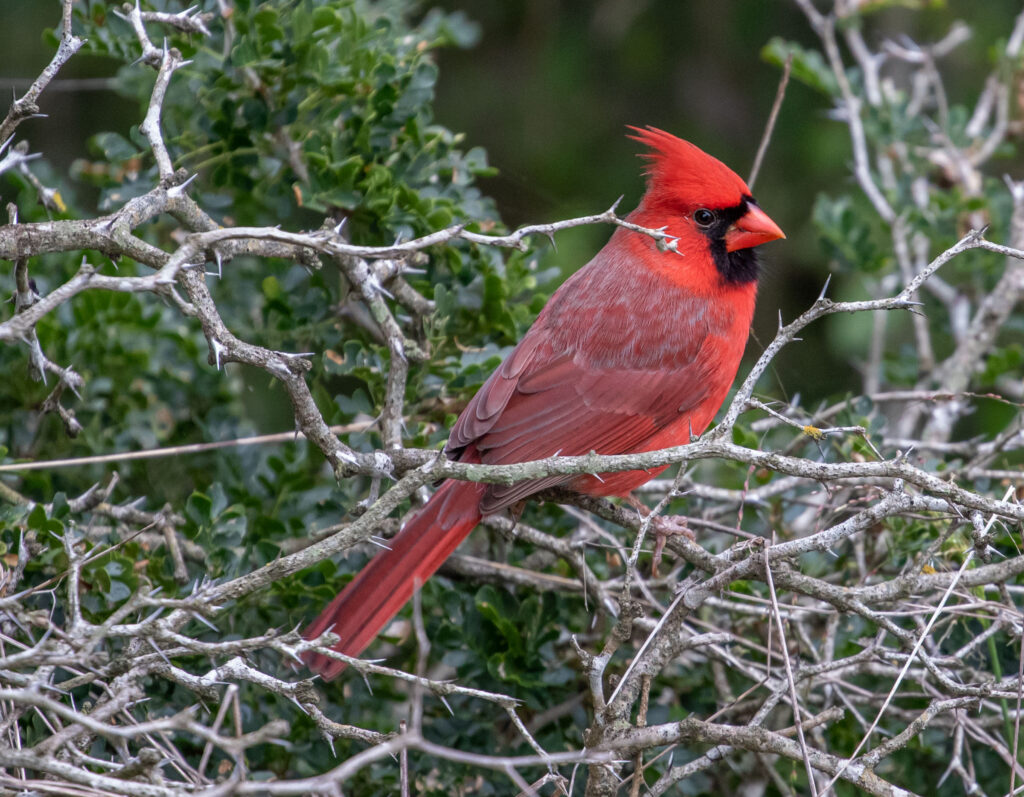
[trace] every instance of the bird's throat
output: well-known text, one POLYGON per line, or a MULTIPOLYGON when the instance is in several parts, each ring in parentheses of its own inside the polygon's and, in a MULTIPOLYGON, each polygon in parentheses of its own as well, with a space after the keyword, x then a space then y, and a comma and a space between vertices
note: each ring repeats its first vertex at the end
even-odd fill
POLYGON ((710 241, 710 250, 716 269, 727 284, 734 285, 741 285, 757 281, 760 271, 759 259, 755 249, 751 248, 740 249, 731 252, 727 251, 724 239, 719 238, 710 241))

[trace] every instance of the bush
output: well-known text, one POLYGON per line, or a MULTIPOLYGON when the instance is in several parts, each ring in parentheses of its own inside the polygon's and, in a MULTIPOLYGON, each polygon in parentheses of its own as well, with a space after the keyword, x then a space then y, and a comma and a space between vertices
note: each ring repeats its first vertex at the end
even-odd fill
MULTIPOLYGON (((464 16, 392 1, 204 2, 193 10, 65 1, 53 65, 0 121, 0 142, 18 134, 55 72, 80 51, 119 65, 112 86, 138 109, 130 126, 116 117, 65 175, 15 137, 0 154, 10 224, 0 228, 0 255, 14 264, 0 283, 15 298, 0 323, 1 413, 0 554, 3 558, 0 761, 5 788, 89 794, 338 793, 508 794, 572 792, 577 763, 589 763, 587 794, 681 789, 734 793, 741 787, 823 793, 835 777, 841 792, 1004 790, 1016 777, 1019 676, 1019 480, 1023 185, 997 179, 992 159, 1012 153, 1011 117, 1024 21, 993 48, 992 75, 970 109, 946 93, 938 63, 964 39, 962 27, 927 48, 904 40, 874 44, 877 5, 823 13, 799 0, 821 50, 774 38, 763 56, 821 94, 850 131, 854 185, 817 198, 811 213, 838 283, 768 346, 711 432, 687 446, 601 465, 605 469, 684 463, 643 489, 663 513, 685 513, 701 541, 669 537, 661 577, 651 574, 650 522, 612 503, 558 493, 528 507, 518 523, 492 517, 375 644, 387 663, 354 662, 343 680, 327 685, 294 668, 313 643, 298 634, 363 563, 441 476, 495 478, 436 457, 458 412, 533 320, 560 277, 544 254, 546 228, 508 232, 475 180, 492 172, 485 153, 432 119, 436 47, 472 45, 478 31, 464 16), (755 390, 777 354, 814 321, 862 371, 863 390, 812 409, 755 390)), ((563 457, 531 468, 581 474, 596 464, 563 457)))

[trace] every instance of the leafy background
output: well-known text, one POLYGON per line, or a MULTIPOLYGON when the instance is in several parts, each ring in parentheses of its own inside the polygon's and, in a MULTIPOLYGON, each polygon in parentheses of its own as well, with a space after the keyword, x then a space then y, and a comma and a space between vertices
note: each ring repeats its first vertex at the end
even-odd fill
MULTIPOLYGON (((630 208, 643 190, 633 144, 624 138, 625 124, 653 124, 693 140, 745 173, 752 159, 787 50, 797 49, 796 72, 755 194, 790 237, 769 253, 751 356, 773 335, 779 310, 787 319, 806 307, 833 273, 833 294, 852 299, 871 294, 894 267, 885 235, 850 179, 847 129, 828 117, 830 86, 802 15, 791 4, 640 2, 561 3, 517 2, 236 2, 233 39, 170 37, 194 64, 176 75, 164 112, 176 165, 198 174, 193 196, 222 223, 314 228, 329 216, 357 243, 385 244, 462 221, 483 232, 603 210, 621 194, 630 208)), ((38 412, 49 388, 30 379, 25 347, 0 348, 0 441, 8 459, 64 457, 217 440, 291 428, 287 398, 276 384, 239 368, 208 365, 201 329, 152 297, 90 292, 39 324, 40 342, 52 360, 72 363, 87 380, 74 409, 83 431, 69 440, 58 418, 38 412)), ((117 466, 121 481, 113 498, 181 512, 186 535, 207 553, 191 574, 229 578, 273 559, 292 541, 343 520, 366 494, 365 479, 336 484, 318 453, 300 442, 117 466)), ((430 360, 410 370, 406 444, 440 447, 458 410, 530 323, 552 290, 599 247, 609 230, 595 226, 559 235, 558 244, 512 254, 461 244, 432 250, 413 286, 437 302, 437 313, 418 333, 430 360)), ((63 207, 44 209, 27 181, 8 172, 0 197, 17 203, 25 220, 80 217, 109 210, 154 185, 155 168, 138 128, 154 77, 134 65, 137 44, 112 3, 89 1, 76 7, 76 24, 90 42, 61 78, 107 80, 97 90, 52 90, 43 97, 47 119, 30 120, 20 132, 47 156, 36 173, 60 190, 63 207)), ((523 699, 527 721, 554 705, 566 710, 537 734, 549 750, 581 738, 589 717, 567 631, 591 642, 602 634, 584 600, 473 584, 441 576, 427 584, 422 599, 434 655, 458 681, 523 699)), ((388 350, 358 316, 342 275, 329 265, 311 273, 289 263, 235 259, 213 289, 220 310, 239 337, 278 349, 316 352, 310 383, 325 420, 334 425, 373 417, 384 395, 388 350)), ((924 39, 939 37, 958 16, 968 15, 976 35, 952 58, 949 87, 956 130, 1019 4, 958 2, 872 4, 871 27, 924 39)), ((869 330, 867 318, 830 318, 779 358, 768 392, 783 399, 800 394, 806 407, 856 391, 869 330)), ((73 523, 65 500, 110 475, 107 465, 34 472, 6 481, 31 500, 53 502, 50 511, 5 503, 0 510, 3 552, 16 551, 22 529, 36 530, 48 546, 26 575, 42 582, 66 562, 54 533, 73 523)), ((211 640, 295 625, 313 617, 372 551, 361 550, 283 581, 229 615, 211 640)), ((131 541, 89 567, 87 608, 99 617, 147 580, 171 593, 180 590, 165 552, 131 541)), ((0 32, 0 75, 34 76, 52 52, 56 3, 8 2, 0 32)), ((1001 240, 1010 208, 998 190, 999 171, 1019 168, 1014 149, 1007 145, 983 198, 937 193, 927 211, 911 220, 941 247, 953 243, 967 214, 982 211, 1001 240)), ((267 776, 310 776, 361 747, 353 742, 327 743, 298 715, 287 747, 267 745, 251 753, 251 768, 267 776)), ((520 745, 510 724, 463 698, 450 704, 427 703, 432 732, 456 748, 485 749, 520 745)), ((394 730, 408 696, 402 684, 374 677, 369 686, 350 678, 323 691, 338 718, 381 730, 394 730)), ((678 667, 649 711, 651 724, 714 710, 705 672, 678 667)), ((473 769, 424 762, 421 794, 503 793, 504 784, 481 781, 473 769)), ((909 321, 896 321, 886 373, 890 385, 911 385, 917 374, 909 321)), ((986 389, 1020 368, 1022 351, 1019 318, 976 387, 986 389)), ((926 737, 897 761, 908 787, 927 792, 932 772, 916 763, 942 758, 926 737)), ((897 113, 869 118, 872 139, 914 141, 928 132, 897 113)), ((34 261, 31 272, 44 293, 75 272, 78 259, 55 254, 34 261)), ((471 550, 529 565, 539 552, 477 531, 471 550)), ((396 768, 384 761, 361 772, 352 793, 386 793, 395 788, 396 768)), ((991 401, 966 421, 967 431, 991 434, 1005 426, 1013 409, 991 401)), ((413 667, 416 647, 406 625, 377 649, 396 666, 413 667)), ((294 711, 279 698, 253 689, 245 702, 246 720, 294 711)), ((950 278, 990 287, 989 260, 964 256, 950 278)), ((552 506, 532 506, 527 517, 533 525, 569 532, 574 522, 552 506)), ((192 694, 164 684, 159 711, 192 704, 192 694)), ((693 793, 731 787, 726 772, 716 785, 703 775, 683 787, 693 793)), ((147 240, 168 247, 174 223, 148 225, 147 240)), ((381 440, 371 430, 348 438, 354 448, 373 451, 381 440)), ((851 409, 849 422, 885 422, 869 405, 851 409)), ((721 468, 721 484, 739 488, 747 476, 740 468, 721 468)), ((909 527, 897 536, 911 553, 921 530, 909 527)), ((617 566, 612 556, 594 564, 606 576, 617 566)), ((12 276, 0 273, 0 293, 13 292, 12 276)), ((139 266, 122 259, 120 274, 142 273, 139 266)))

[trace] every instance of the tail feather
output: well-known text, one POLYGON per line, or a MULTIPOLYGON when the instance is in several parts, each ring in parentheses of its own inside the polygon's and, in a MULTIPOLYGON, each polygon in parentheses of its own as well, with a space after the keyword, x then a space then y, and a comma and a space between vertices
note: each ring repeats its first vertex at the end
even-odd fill
MULTIPOLYGON (((442 485, 427 504, 389 543, 389 549, 377 554, 304 632, 304 638, 312 640, 329 629, 342 638, 333 649, 349 656, 358 656, 413 595, 414 590, 431 576, 481 520, 479 507, 484 485, 467 482, 449 481, 442 485)), ((306 662, 310 669, 329 681, 343 671, 346 664, 319 654, 307 654, 306 662)))

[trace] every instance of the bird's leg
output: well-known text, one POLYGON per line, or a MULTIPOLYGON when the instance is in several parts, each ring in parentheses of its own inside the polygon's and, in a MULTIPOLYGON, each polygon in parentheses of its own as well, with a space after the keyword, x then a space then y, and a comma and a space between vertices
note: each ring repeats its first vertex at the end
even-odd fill
MULTIPOLYGON (((655 535, 655 542, 652 559, 651 574, 653 578, 658 578, 658 570, 662 554, 667 538, 671 536, 684 536, 695 542, 695 535, 688 527, 686 523, 686 517, 682 515, 673 515, 671 516, 655 516, 651 518, 650 523, 655 535)), ((638 498, 631 493, 626 496, 628 503, 638 511, 643 518, 651 515, 651 510, 638 498)))

